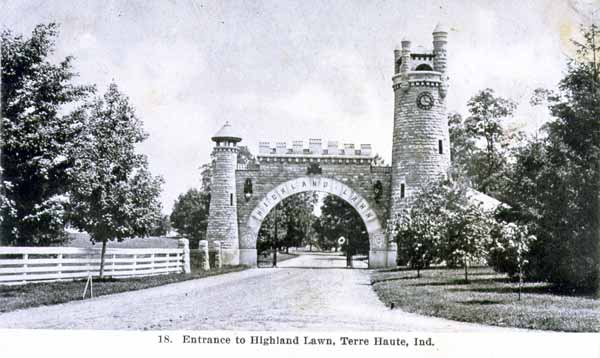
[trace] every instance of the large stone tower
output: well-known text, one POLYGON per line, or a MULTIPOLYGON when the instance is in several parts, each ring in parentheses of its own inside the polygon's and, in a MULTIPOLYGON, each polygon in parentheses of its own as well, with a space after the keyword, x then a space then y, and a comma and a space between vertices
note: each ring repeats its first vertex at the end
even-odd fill
POLYGON ((401 48, 394 51, 395 62, 393 79, 394 101, 394 119, 392 165, 391 202, 390 216, 392 221, 402 208, 407 205, 408 198, 427 182, 447 174, 450 164, 450 148, 445 99, 447 90, 446 59, 447 31, 439 24, 433 32, 433 52, 423 51, 411 52, 411 42, 403 39, 401 48))
POLYGON ((236 190, 236 178, 235 173, 237 165, 237 160, 238 150, 237 143, 241 141, 241 137, 236 136, 230 124, 227 121, 224 126, 211 138, 216 144, 213 150, 213 154, 215 159, 211 187, 211 194, 207 232, 207 238, 209 242, 220 241, 222 244, 223 263, 229 265, 239 265, 239 247, 236 190))

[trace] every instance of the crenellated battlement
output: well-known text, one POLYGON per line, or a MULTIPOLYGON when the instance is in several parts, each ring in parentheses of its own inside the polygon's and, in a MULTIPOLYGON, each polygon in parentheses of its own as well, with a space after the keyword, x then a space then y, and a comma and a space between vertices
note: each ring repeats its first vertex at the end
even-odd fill
POLYGON ((442 26, 438 24, 432 33, 433 41, 433 49, 427 50, 419 46, 415 51, 411 51, 411 40, 403 39, 401 43, 401 47, 397 47, 394 51, 394 66, 393 87, 394 90, 402 89, 406 91, 411 87, 437 87, 441 97, 445 97, 447 89, 447 80, 446 76, 447 66, 446 64, 447 60, 446 48, 448 31, 442 26))
POLYGON ((323 141, 320 139, 310 138, 306 148, 303 141, 293 141, 291 147, 288 147, 286 142, 276 142, 274 147, 271 142, 263 141, 259 142, 259 151, 258 158, 274 158, 279 157, 284 158, 309 159, 313 158, 334 159, 352 159, 369 160, 373 158, 372 149, 371 144, 361 144, 357 149, 354 143, 345 143, 341 148, 337 141, 327 141, 327 147, 323 148, 323 141))

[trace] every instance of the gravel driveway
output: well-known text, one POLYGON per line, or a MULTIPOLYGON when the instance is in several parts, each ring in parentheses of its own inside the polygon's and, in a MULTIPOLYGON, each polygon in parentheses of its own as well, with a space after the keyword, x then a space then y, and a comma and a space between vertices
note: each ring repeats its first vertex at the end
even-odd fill
MULTIPOLYGON (((108 329, 141 330, 145 329, 208 330, 389 330, 443 332, 470 331, 508 331, 512 329, 456 322, 443 319, 427 317, 387 308, 379 301, 369 284, 369 269, 345 269, 345 257, 322 254, 307 254, 280 263, 279 268, 250 269, 245 271, 178 283, 137 291, 99 297, 94 299, 50 306, 40 307, 0 314, 0 328, 108 329)), ((357 268, 365 265, 361 262, 355 262, 357 268)))

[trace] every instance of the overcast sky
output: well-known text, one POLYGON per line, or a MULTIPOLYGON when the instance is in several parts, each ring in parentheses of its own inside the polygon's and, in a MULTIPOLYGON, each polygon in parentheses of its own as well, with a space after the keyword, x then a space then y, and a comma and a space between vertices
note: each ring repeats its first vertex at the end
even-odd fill
POLYGON ((200 186, 198 166, 208 161, 212 145, 210 138, 226 120, 230 121, 253 153, 257 153, 258 141, 287 141, 319 138, 347 143, 369 143, 390 163, 393 115, 393 94, 391 86, 394 47, 405 37, 413 41, 413 47, 431 48, 431 32, 438 21, 450 28, 448 48, 450 87, 447 99, 449 110, 465 113, 467 100, 480 89, 491 87, 500 95, 519 100, 522 105, 513 125, 534 131, 547 117, 544 110, 530 108, 527 103, 532 90, 538 87, 555 87, 565 69, 566 58, 572 51, 568 39, 576 34, 580 24, 589 21, 588 13, 600 7, 600 0, 567 1, 552 0, 454 1, 220 1, 166 1, 0 1, 1 24, 15 32, 28 34, 37 23, 57 22, 61 24, 61 34, 57 44, 57 58, 73 54, 80 82, 97 84, 102 93, 113 79, 130 98, 151 137, 139 148, 148 156, 152 171, 163 176, 166 181, 162 198, 165 213, 169 212, 177 196, 190 188, 200 186))

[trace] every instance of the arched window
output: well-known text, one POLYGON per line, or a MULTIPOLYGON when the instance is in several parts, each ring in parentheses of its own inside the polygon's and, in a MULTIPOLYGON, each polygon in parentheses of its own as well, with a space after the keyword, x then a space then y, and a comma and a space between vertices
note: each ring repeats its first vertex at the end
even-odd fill
POLYGON ((421 64, 417 66, 415 70, 418 71, 433 71, 432 67, 427 64, 421 64))

